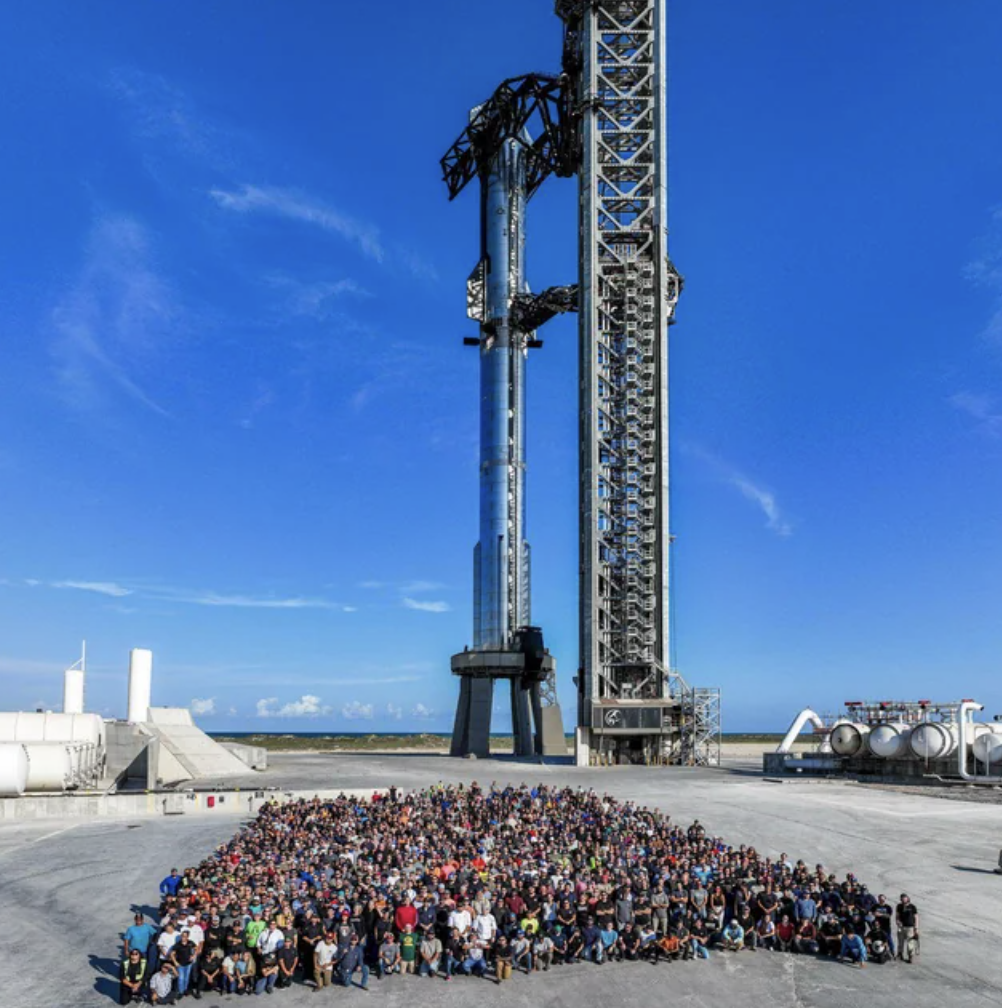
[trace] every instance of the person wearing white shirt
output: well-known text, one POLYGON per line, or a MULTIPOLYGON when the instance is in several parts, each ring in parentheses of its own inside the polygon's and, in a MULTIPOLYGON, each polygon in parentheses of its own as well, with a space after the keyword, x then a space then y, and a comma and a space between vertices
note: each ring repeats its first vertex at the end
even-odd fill
POLYGON ((315 991, 323 987, 332 985, 333 965, 337 950, 337 945, 332 939, 332 935, 324 935, 314 948, 314 967, 315 991))
POLYGON ((274 920, 269 926, 268 930, 261 935, 258 940, 257 946, 262 956, 267 954, 276 953, 280 947, 284 944, 284 935, 282 931, 276 927, 274 920))
POLYGON ((464 936, 470 928, 472 924, 472 917, 468 905, 464 904, 458 909, 452 911, 449 916, 447 925, 451 928, 456 928, 459 932, 460 936, 464 936))
POLYGON ((174 945, 179 939, 179 935, 175 930, 173 923, 168 923, 165 928, 156 941, 161 960, 167 959, 174 945))
POLYGON ((497 931, 497 922, 493 915, 486 912, 478 914, 473 923, 473 928, 479 942, 492 945, 497 931))

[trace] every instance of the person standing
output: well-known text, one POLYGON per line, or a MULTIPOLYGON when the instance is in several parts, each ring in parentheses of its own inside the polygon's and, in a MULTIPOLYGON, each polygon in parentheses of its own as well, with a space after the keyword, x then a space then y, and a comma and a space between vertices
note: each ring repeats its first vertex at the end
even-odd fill
POLYGON ((918 934, 918 911, 907 894, 902 893, 895 911, 895 916, 897 924, 897 941, 899 958, 905 962, 911 964, 917 951, 918 934))
POLYGON ((337 946, 333 939, 333 935, 324 934, 314 947, 314 971, 315 991, 319 991, 324 987, 332 984, 334 963, 337 950, 337 946))
POLYGON ((175 943, 170 953, 169 960, 177 972, 177 980, 178 996, 183 997, 187 992, 195 958, 195 946, 189 941, 188 930, 183 930, 179 941, 175 943))
POLYGON ((418 946, 418 939, 410 924, 406 924, 400 938, 401 960, 401 971, 405 974, 411 974, 415 972, 418 946))

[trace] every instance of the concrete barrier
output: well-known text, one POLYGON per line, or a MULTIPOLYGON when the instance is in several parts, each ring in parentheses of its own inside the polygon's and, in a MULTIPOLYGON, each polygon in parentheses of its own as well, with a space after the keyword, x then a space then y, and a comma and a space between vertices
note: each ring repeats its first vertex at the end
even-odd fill
POLYGON ((327 789, 284 790, 280 789, 159 792, 116 794, 82 794, 34 795, 0 799, 0 821, 36 819, 64 819, 110 817, 127 818, 151 815, 253 815, 270 800, 283 802, 304 798, 333 798, 341 794, 359 798, 370 798, 382 789, 327 789))

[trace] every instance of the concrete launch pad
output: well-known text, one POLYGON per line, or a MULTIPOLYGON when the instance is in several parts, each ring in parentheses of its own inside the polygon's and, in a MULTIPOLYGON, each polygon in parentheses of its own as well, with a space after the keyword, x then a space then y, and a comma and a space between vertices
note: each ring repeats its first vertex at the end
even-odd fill
MULTIPOLYGON (((255 776, 256 787, 417 787, 441 781, 558 781, 597 789, 663 809, 684 825, 696 818, 731 842, 752 844, 764 851, 822 863, 840 875, 850 870, 891 899, 908 890, 919 908, 924 951, 918 965, 872 966, 864 970, 810 958, 764 952, 714 956, 707 963, 582 965, 559 968, 500 986, 470 978, 448 984, 409 977, 373 980, 368 994, 355 989, 327 994, 340 1002, 414 1008, 467 1005, 472 992, 484 1006, 609 1006, 628 1003, 674 1004, 710 1008, 729 1004, 795 1006, 799 1008, 924 1008, 1002 1005, 1002 877, 991 874, 1002 838, 1002 804, 969 803, 826 782, 773 783, 751 770, 616 767, 600 770, 496 760, 467 761, 434 756, 276 755, 267 773, 255 776)), ((157 906, 159 880, 173 867, 196 862, 239 828, 240 816, 226 815, 0 823, 0 932, 7 937, 0 963, 0 1005, 29 1007, 115 1004, 120 937, 134 906, 149 912, 157 906)), ((298 986, 273 996, 278 1005, 316 1004, 309 988, 298 986)), ((214 1006, 226 1000, 212 995, 201 1003, 214 1006)))

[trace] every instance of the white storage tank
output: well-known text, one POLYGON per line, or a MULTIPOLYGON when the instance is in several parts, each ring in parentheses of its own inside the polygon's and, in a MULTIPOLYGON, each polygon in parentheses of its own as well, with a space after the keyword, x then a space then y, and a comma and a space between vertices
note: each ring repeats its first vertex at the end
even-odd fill
POLYGON ((14 743, 1 743, 0 748, 0 797, 17 797, 24 793, 27 785, 28 775, 28 757, 24 744, 14 743))
POLYGON ((64 677, 63 714, 82 714, 84 710, 84 680, 85 674, 82 668, 73 667, 65 670, 64 677))
POLYGON ((831 731, 829 738, 832 750, 837 755, 845 757, 857 756, 863 754, 866 738, 870 730, 869 726, 863 723, 843 721, 836 724, 831 731))
POLYGON ((98 714, 68 714, 25 712, 2 712, 0 716, 0 742, 85 742, 103 749, 105 740, 105 728, 103 719, 98 714))
POLYGON ((959 730, 956 724, 937 722, 925 722, 914 726, 909 737, 909 748, 914 755, 921 759, 944 759, 956 752, 959 740, 959 730))
POLYGON ((886 759, 908 757, 908 737, 911 727, 903 722, 889 722, 871 728, 866 740, 868 748, 871 754, 879 758, 886 759))
POLYGON ((135 648, 130 651, 128 693, 128 708, 127 721, 134 723, 148 722, 152 696, 152 653, 149 649, 135 648))
POLYGON ((25 745, 28 762, 28 772, 25 790, 31 792, 64 791, 74 783, 72 759, 69 745, 56 743, 30 743, 25 745))
POLYGON ((985 764, 994 764, 1002 762, 1002 724, 982 724, 977 727, 984 729, 976 733, 972 747, 975 758, 985 764))

